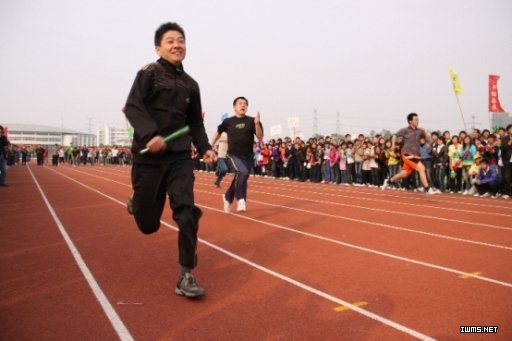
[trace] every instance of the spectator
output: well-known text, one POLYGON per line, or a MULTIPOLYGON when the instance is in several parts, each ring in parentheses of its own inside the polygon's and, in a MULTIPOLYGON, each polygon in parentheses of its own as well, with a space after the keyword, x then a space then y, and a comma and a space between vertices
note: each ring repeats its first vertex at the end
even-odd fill
POLYGON ((478 193, 474 196, 478 195, 481 197, 485 197, 490 195, 495 199, 499 188, 499 178, 496 166, 491 164, 486 158, 482 158, 480 162, 479 172, 475 180, 475 186, 478 193))
POLYGON ((352 185, 355 180, 355 173, 354 167, 355 161, 353 153, 353 144, 349 139, 349 142, 347 142, 345 151, 347 168, 346 172, 347 174, 347 183, 348 185, 352 185))
POLYGON ((433 153, 434 157, 433 161, 434 165, 434 178, 437 179, 437 188, 443 193, 446 189, 446 172, 449 162, 448 153, 448 149, 445 144, 444 136, 439 136, 437 140, 437 144, 436 148, 433 153))
POLYGON ((458 193, 461 191, 462 173, 462 146, 459 142, 459 137, 456 135, 454 135, 451 140, 452 144, 448 147, 449 165, 449 185, 450 193, 458 193))
POLYGON ((500 147, 501 151, 501 161, 503 165, 502 177, 503 179, 502 194, 502 198, 509 199, 511 194, 512 164, 512 124, 509 124, 506 128, 506 135, 501 139, 501 143, 500 147))
POLYGON ((7 165, 7 154, 9 150, 10 143, 5 133, 3 126, 0 126, 0 187, 6 187, 8 186, 6 182, 7 176, 6 177, 7 165))
POLYGON ((346 143, 342 142, 338 147, 339 163, 338 161, 339 173, 340 174, 339 181, 336 183, 346 185, 348 181, 347 180, 347 169, 346 148, 346 143))
POLYGON ((355 177, 355 181, 356 185, 362 185, 363 183, 363 175, 362 170, 364 158, 364 145, 363 147, 364 139, 364 135, 360 134, 355 142, 353 146, 354 165, 355 177))
POLYGON ((426 142, 426 138, 420 138, 420 155, 423 165, 424 163, 425 169, 425 173, 427 180, 430 184, 433 184, 432 175, 432 160, 433 162, 432 153, 432 148, 430 144, 426 142))
POLYGON ((398 173, 399 167, 399 160, 400 156, 399 153, 399 149, 395 147, 394 149, 392 146, 392 142, 389 138, 385 143, 385 159, 388 167, 388 171, 387 178, 391 178, 398 173))
POLYGON ((474 163, 474 157, 477 153, 475 145, 473 144, 470 136, 466 135, 463 140, 462 149, 461 154, 462 152, 462 168, 463 190, 463 195, 468 195, 470 189, 472 185, 470 176, 469 171, 474 163))
POLYGON ((226 157, 227 153, 227 133, 223 132, 220 136, 217 148, 217 153, 218 157, 217 160, 216 175, 217 177, 214 183, 215 187, 219 187, 222 180, 229 170, 229 169, 226 157))

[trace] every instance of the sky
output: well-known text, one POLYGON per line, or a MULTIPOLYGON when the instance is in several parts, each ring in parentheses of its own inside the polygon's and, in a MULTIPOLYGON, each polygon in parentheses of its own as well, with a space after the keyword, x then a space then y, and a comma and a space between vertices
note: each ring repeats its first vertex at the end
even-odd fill
POLYGON ((81 0, 2 0, 0 4, 0 84, 0 124, 24 123, 39 124, 93 133, 106 124, 125 128, 126 122, 121 111, 137 71, 146 64, 157 59, 153 42, 154 32, 161 23, 173 21, 184 27, 187 41, 187 56, 184 62, 185 70, 199 83, 207 133, 211 137, 225 112, 232 114, 232 101, 237 95, 249 98, 249 115, 260 113, 266 136, 270 138, 271 127, 281 125, 281 136, 291 135, 288 118, 298 117, 298 126, 294 131, 306 137, 316 134, 380 132, 384 129, 394 131, 406 125, 406 114, 417 111, 422 126, 430 130, 449 130, 453 132, 472 127, 489 128, 488 74, 501 75, 498 85, 501 104, 505 110, 512 111, 512 0, 257 0, 189 0, 185 1, 165 0, 81 0), (450 65, 457 72, 463 93, 458 96, 459 107, 448 72, 450 65))

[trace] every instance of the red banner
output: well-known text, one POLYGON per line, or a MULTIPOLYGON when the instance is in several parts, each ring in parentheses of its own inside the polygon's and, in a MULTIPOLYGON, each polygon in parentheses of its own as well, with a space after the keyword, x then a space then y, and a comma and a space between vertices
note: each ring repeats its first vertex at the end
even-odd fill
POLYGON ((505 111, 501 106, 498 95, 498 88, 497 83, 500 77, 501 76, 495 75, 489 75, 489 112, 496 113, 502 113, 505 111))

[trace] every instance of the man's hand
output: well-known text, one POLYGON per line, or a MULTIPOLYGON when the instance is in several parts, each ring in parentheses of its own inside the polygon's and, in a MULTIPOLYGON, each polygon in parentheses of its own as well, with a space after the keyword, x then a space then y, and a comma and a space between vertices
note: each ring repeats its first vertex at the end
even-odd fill
POLYGON ((260 120, 260 114, 258 111, 254 119, 255 127, 255 134, 257 138, 257 139, 261 141, 263 138, 263 133, 260 120))
POLYGON ((154 136, 146 145, 146 146, 149 150, 150 153, 157 153, 162 151, 166 149, 166 144, 162 136, 154 136))
POLYGON ((259 125, 260 121, 260 114, 261 113, 257 112, 255 118, 254 117, 254 122, 256 126, 259 125))
POLYGON ((212 150, 208 150, 203 156, 203 160, 206 164, 210 164, 214 163, 217 159, 217 157, 216 153, 212 150))

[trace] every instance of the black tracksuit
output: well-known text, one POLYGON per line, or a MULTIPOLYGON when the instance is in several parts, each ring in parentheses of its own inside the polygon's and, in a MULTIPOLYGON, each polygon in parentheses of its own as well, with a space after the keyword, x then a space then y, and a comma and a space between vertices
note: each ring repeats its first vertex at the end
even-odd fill
POLYGON ((196 147, 201 155, 211 148, 204 127, 201 106, 199 85, 183 70, 182 66, 177 67, 163 59, 146 66, 138 72, 125 105, 125 115, 134 129, 132 149, 134 164, 132 168, 133 204, 133 213, 138 227, 145 235, 158 231, 167 193, 173 213, 173 217, 179 228, 178 242, 179 246, 179 263, 183 266, 191 269, 195 267, 197 262, 196 251, 198 223, 202 211, 195 206, 193 189, 194 181, 194 163, 191 157, 191 142, 196 147), (139 154, 152 137, 159 135, 163 137, 187 125, 190 127, 190 132, 176 140, 167 143, 167 147, 163 152, 155 154, 150 153, 139 154))

